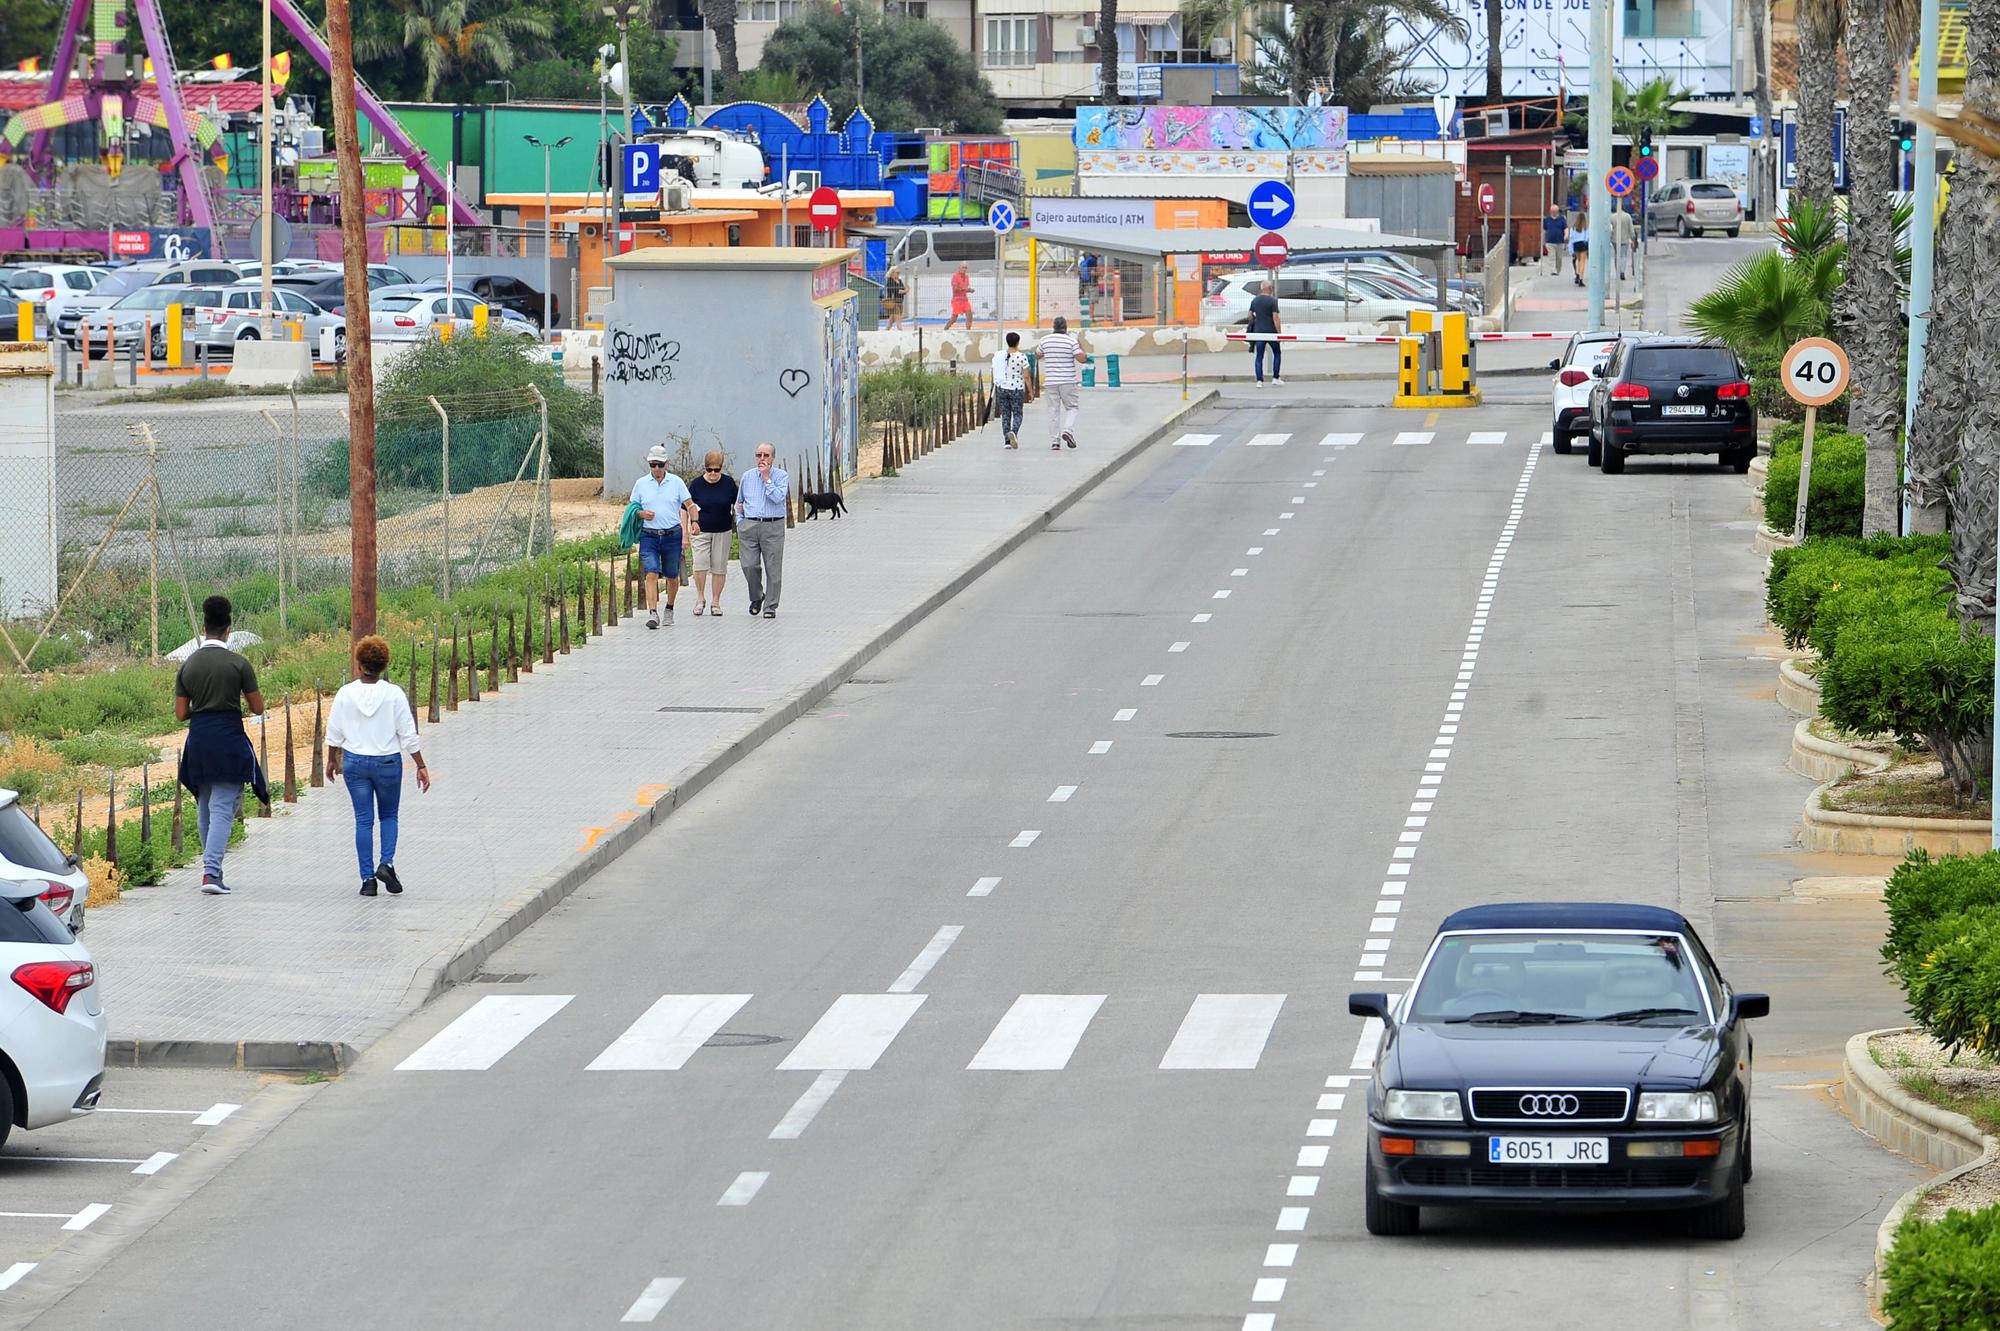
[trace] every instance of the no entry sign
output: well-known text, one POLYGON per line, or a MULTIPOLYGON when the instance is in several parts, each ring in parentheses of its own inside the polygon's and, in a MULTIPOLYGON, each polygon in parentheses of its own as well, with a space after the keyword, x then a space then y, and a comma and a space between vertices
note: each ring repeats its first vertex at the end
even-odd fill
POLYGON ((841 205, 837 191, 829 187, 819 187, 810 196, 808 209, 811 226, 817 231, 830 232, 838 227, 841 215, 841 205))
POLYGON ((1288 244, 1282 236, 1274 232, 1268 232, 1259 237, 1254 247, 1255 256, 1259 264, 1269 269, 1277 269, 1287 261, 1289 253, 1288 244))
POLYGON ((1483 216, 1489 216, 1495 211, 1496 197, 1494 187, 1489 183, 1479 185, 1477 197, 1478 209, 1483 216))

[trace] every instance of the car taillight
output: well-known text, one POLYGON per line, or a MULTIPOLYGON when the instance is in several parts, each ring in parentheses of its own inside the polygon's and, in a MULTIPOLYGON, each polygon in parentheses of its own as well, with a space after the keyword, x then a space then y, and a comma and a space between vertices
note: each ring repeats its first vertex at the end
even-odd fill
POLYGON ((417 326, 416 320, 413 318, 399 315, 394 318, 393 323, 395 327, 409 328, 413 328, 417 326))
POLYGON ((42 293, 41 299, 45 301, 52 300, 56 293, 55 289, 49 289, 42 293))
POLYGON ((1687 201, 1686 212, 1691 215, 1695 213, 1696 207, 1694 199, 1692 197, 1687 201))
POLYGON ((1620 383, 1612 387, 1609 394, 1610 399, 1616 401, 1645 401, 1650 399, 1650 391, 1644 384, 1628 383, 1620 383))
POLYGON ((335 307, 330 312, 333 316, 344 318, 344 307, 335 307))
POLYGON ((62 918, 66 917, 74 901, 74 889, 69 884, 49 882, 44 884, 44 890, 38 895, 51 912, 62 918))
POLYGON ((29 963, 16 968, 12 973, 13 981, 58 1015, 63 1014, 73 996, 94 983, 95 973, 93 963, 67 960, 29 963))
POLYGON ((1565 369, 1559 376, 1559 382, 1565 386, 1573 387, 1584 383, 1591 377, 1579 369, 1565 369))
POLYGON ((1742 381, 1721 384, 1716 391, 1717 399, 1747 399, 1750 395, 1750 383, 1742 381))

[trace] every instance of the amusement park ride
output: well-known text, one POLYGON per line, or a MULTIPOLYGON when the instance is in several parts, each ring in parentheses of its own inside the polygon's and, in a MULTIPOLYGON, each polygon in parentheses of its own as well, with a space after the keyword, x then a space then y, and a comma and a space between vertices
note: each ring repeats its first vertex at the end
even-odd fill
MULTIPOLYGON (((56 190, 76 164, 57 161, 50 132, 72 124, 96 122, 98 163, 116 190, 140 125, 165 129, 170 147, 160 171, 173 181, 173 208, 180 225, 208 229, 220 246, 227 207, 220 201, 228 161, 219 124, 196 105, 209 85, 180 82, 158 0, 70 0, 41 102, 14 115, 0 134, 0 202, 35 189, 56 190), (135 24, 145 50, 131 50, 135 24), (84 50, 85 16, 90 20, 90 42, 84 50)), ((415 220, 427 218, 436 204, 448 203, 458 224, 478 224, 477 214, 450 192, 443 177, 370 90, 356 79, 356 105, 418 178, 415 220)), ((289 0, 271 0, 271 11, 321 69, 329 68, 330 52, 325 40, 289 0)))

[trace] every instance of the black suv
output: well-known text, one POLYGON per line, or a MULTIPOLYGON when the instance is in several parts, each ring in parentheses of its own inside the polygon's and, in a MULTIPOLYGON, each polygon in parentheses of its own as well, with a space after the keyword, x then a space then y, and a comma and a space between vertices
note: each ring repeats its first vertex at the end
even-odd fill
POLYGON ((1622 472, 1628 454, 1713 453, 1739 473, 1746 472, 1757 451, 1757 423, 1748 375, 1734 353, 1725 346, 1697 339, 1668 337, 1621 341, 1612 356, 1596 368, 1589 415, 1588 461, 1610 475, 1622 472))

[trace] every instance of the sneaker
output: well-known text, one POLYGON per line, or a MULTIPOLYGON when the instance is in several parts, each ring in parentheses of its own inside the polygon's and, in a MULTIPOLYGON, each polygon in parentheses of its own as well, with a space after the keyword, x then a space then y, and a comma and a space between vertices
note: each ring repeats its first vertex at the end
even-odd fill
POLYGON ((392 864, 384 863, 378 867, 377 877, 391 895, 401 895, 404 889, 396 870, 392 864))
POLYGON ((1072 432, 1066 431, 1062 435, 1062 440, 1069 448, 1076 448, 1076 442, 1072 432))
POLYGON ((1061 447, 1060 442, 1055 442, 1051 444, 1051 451, 1060 451, 1061 447))
POLYGON ((377 879, 369 878, 362 882, 359 892, 360 896, 373 898, 378 895, 377 879))
POLYGON ((1260 389, 1265 386, 1265 381, 1260 378, 1255 381, 1256 385, 1260 389))
POLYGON ((203 877, 200 890, 203 894, 212 895, 230 895, 230 889, 222 880, 205 874, 203 877))
POLYGON ((1272 383, 1277 386, 1283 386, 1284 382, 1281 378, 1273 377, 1272 383))
POLYGON ((659 616, 657 610, 648 611, 646 626, 649 630, 656 630, 659 626, 659 616))
POLYGON ((674 622, 674 607, 670 604, 663 608, 662 617, 662 626, 667 627, 671 627, 674 622))

